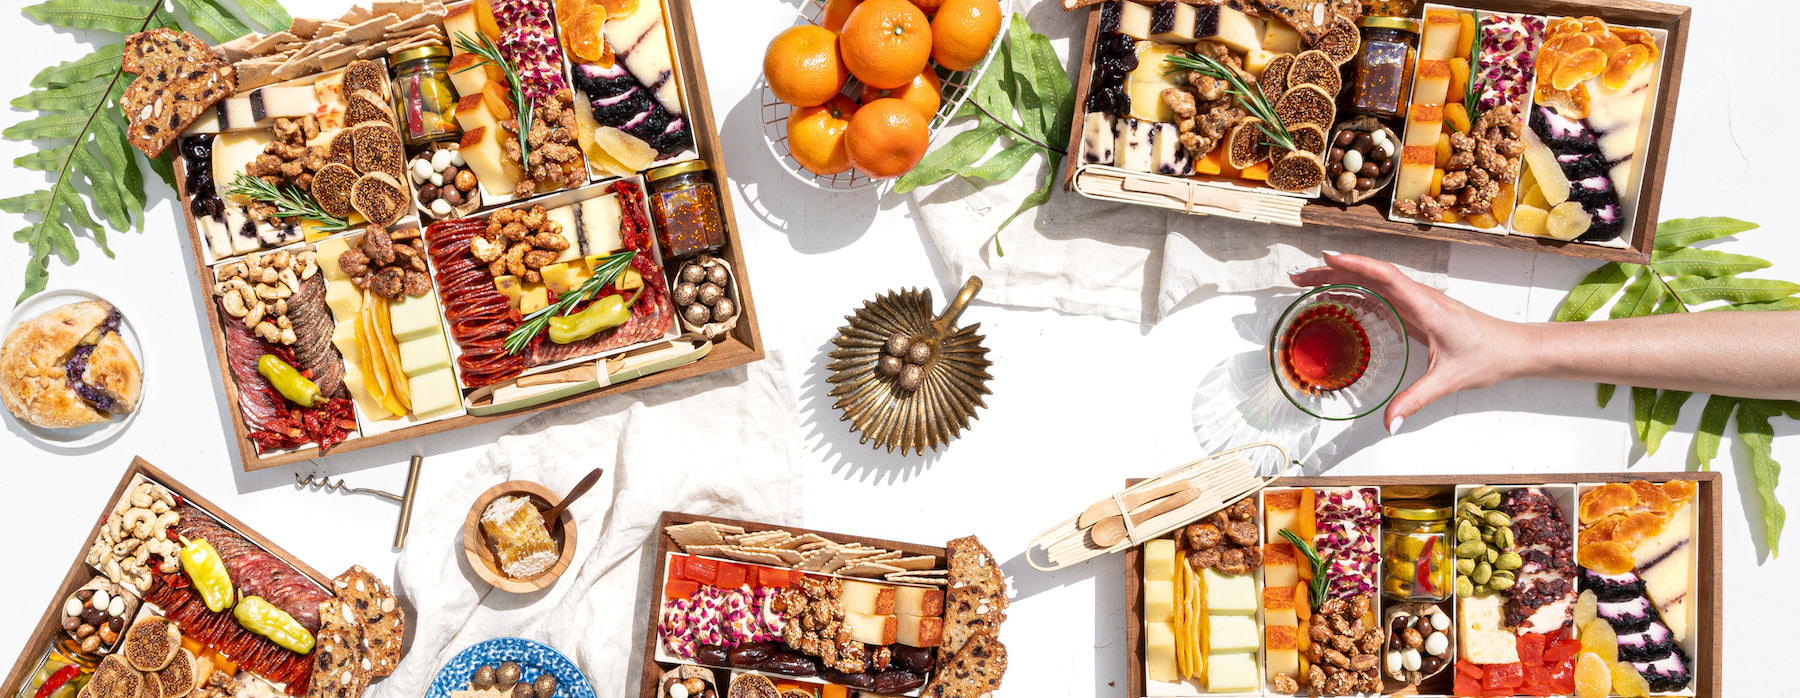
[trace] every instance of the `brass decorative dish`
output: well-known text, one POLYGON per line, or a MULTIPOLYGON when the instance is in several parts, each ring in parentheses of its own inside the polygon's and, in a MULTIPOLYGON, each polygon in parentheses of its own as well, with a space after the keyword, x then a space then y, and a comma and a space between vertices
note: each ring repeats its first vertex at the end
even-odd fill
POLYGON ((933 318, 931 290, 908 289, 884 294, 862 304, 833 340, 830 396, 838 399, 834 405, 861 435, 859 443, 875 442, 874 447, 923 454, 926 446, 935 451, 952 440, 976 418, 976 408, 986 407, 981 396, 992 393, 987 387, 989 361, 977 324, 959 328, 954 324, 983 285, 979 277, 971 277, 941 315, 933 318))

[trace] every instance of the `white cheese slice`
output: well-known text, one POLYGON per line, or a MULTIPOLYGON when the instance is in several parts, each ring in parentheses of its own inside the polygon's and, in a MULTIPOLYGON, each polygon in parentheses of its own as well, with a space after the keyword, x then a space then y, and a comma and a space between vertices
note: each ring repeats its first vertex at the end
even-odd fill
POLYGON ((224 207, 226 226, 231 233, 232 249, 235 254, 241 254, 261 249, 261 240, 257 233, 257 225, 249 219, 247 214, 242 207, 227 203, 224 207))
POLYGON ((610 194, 580 203, 580 220, 579 247, 581 256, 611 253, 624 247, 620 230, 622 211, 617 195, 610 194))
POLYGON ((1266 22, 1261 38, 1262 50, 1280 53, 1299 53, 1301 49, 1301 36, 1283 21, 1266 22))
POLYGON ((1082 159, 1085 164, 1112 164, 1114 159, 1113 117, 1103 112, 1089 112, 1084 118, 1082 145, 1082 159))
POLYGON ((1232 652, 1208 655, 1206 659, 1206 673, 1205 677, 1208 693, 1248 693, 1256 691, 1260 684, 1260 673, 1257 669, 1257 663, 1255 651, 1248 652, 1232 652))
POLYGON ((638 81, 650 89, 656 99, 666 110, 676 115, 684 114, 680 93, 680 85, 674 74, 673 57, 659 2, 645 2, 639 10, 622 17, 606 21, 603 29, 605 41, 614 49, 618 58, 638 81))
POLYGON ((1129 170, 1148 172, 1154 167, 1153 136, 1155 123, 1132 118, 1123 118, 1115 122, 1115 166, 1129 170))
POLYGON ((406 376, 414 377, 449 365, 450 357, 445 341, 441 334, 431 334, 398 344, 402 369, 406 376))
POLYGON ((1206 607, 1215 621, 1222 615, 1235 615, 1254 616, 1259 606, 1259 595, 1256 589, 1255 574, 1229 575, 1222 574, 1208 567, 1203 573, 1206 607))
POLYGON ((439 309, 434 289, 419 297, 404 297, 390 304, 390 329, 397 342, 407 342, 423 337, 442 334, 442 328, 438 320, 439 309))
POLYGON ((560 224, 562 230, 561 234, 569 244, 567 248, 560 252, 553 263, 562 263, 576 260, 581 258, 581 253, 578 241, 578 231, 576 206, 572 204, 547 211, 547 218, 560 224))
POLYGON ((1151 39, 1161 42, 1179 44, 1192 44, 1196 42, 1196 6, 1172 1, 1158 3, 1153 9, 1151 39))
POLYGON ((1217 34, 1209 37, 1200 37, 1214 40, 1224 44, 1239 53, 1245 53, 1262 48, 1261 41, 1265 26, 1263 20, 1252 18, 1236 10, 1221 6, 1218 11, 1217 34))
POLYGON ((1691 585, 1693 513, 1690 502, 1674 512, 1658 534, 1642 541, 1634 548, 1633 553, 1638 563, 1638 571, 1646 586, 1646 595, 1656 606, 1678 643, 1685 640, 1688 628, 1691 585))
MULTIPOLYGON (((346 237, 338 237, 320 241, 316 247, 315 261, 328 281, 336 281, 350 278, 341 271, 337 262, 340 256, 348 250, 350 238, 346 237)), ((328 284, 328 294, 330 289, 328 284)))
POLYGON ((224 222, 209 216, 201 216, 195 219, 201 229, 209 251, 213 259, 221 259, 234 254, 231 232, 224 222))
POLYGON ((212 164, 214 184, 225 200, 242 205, 248 203, 247 197, 227 193, 238 174, 243 173, 247 165, 264 151, 265 146, 274 141, 273 133, 266 130, 250 131, 218 134, 213 141, 212 164))
POLYGON ((411 393, 412 416, 417 420, 429 419, 459 410, 461 406, 461 394, 452 371, 447 365, 409 378, 408 382, 411 393))
POLYGON ((1149 6, 1130 1, 1124 0, 1121 7, 1120 24, 1119 31, 1137 40, 1149 40, 1151 32, 1152 11, 1149 6))
POLYGON ((1511 664, 1519 661, 1515 636, 1504 625, 1503 599, 1499 594, 1458 599, 1457 620, 1459 626, 1457 635, 1459 659, 1466 659, 1476 664, 1511 664))
POLYGON ((1153 136, 1153 147, 1155 163, 1155 173, 1183 177, 1193 174, 1193 165, 1190 157, 1179 141, 1180 130, 1174 123, 1159 123, 1153 136))

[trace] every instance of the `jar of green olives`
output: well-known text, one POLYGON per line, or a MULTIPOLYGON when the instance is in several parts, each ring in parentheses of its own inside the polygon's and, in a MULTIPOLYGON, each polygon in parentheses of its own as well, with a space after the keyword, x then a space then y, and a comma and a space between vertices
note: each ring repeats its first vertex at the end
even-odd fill
POLYGON ((1454 510, 1422 500, 1394 500, 1383 503, 1382 557, 1384 562, 1383 594, 1401 601, 1430 602, 1448 600, 1453 594, 1455 570, 1451 555, 1452 546, 1447 526, 1454 510))
POLYGON ((405 145, 412 148, 439 141, 456 141, 461 132, 454 119, 454 111, 458 98, 447 67, 452 51, 445 46, 433 45, 403 51, 393 57, 394 77, 392 84, 395 111, 398 116, 405 145))

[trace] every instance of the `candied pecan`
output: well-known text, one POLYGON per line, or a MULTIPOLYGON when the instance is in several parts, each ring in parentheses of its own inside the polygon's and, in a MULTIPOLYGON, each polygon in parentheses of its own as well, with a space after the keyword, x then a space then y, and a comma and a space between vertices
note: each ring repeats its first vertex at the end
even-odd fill
POLYGON ((374 265, 383 266, 390 264, 394 261, 394 252, 391 239, 383 228, 371 227, 364 235, 359 246, 361 250, 374 265))
POLYGON ((389 266, 382 269, 369 276, 369 290, 380 296, 390 299, 398 299, 404 290, 404 272, 398 267, 389 266))

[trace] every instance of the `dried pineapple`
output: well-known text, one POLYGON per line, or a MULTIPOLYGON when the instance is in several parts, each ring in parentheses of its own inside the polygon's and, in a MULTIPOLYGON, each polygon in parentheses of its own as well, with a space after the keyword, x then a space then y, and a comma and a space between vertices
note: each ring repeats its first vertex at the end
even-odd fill
POLYGON ((1597 615, 1597 597, 1591 589, 1582 591, 1573 609, 1573 619, 1576 627, 1579 628, 1596 619, 1597 615))
POLYGON ((1575 673, 1576 698, 1606 698, 1612 691, 1612 679, 1610 663, 1591 652, 1585 652, 1577 659, 1575 673))
POLYGON ((1544 236, 1547 232, 1547 211, 1531 203, 1528 197, 1528 201, 1517 206, 1513 214, 1512 221, 1513 229, 1519 233, 1536 236, 1544 236))
POLYGON ((1611 689, 1612 693, 1623 698, 1643 698, 1649 696, 1649 686, 1647 681, 1632 665, 1621 662, 1611 665, 1611 689))
POLYGON ((1618 644, 1617 634, 1607 620, 1595 619, 1581 626, 1579 632, 1580 647, 1584 654, 1592 654, 1607 664, 1617 662, 1618 644))

